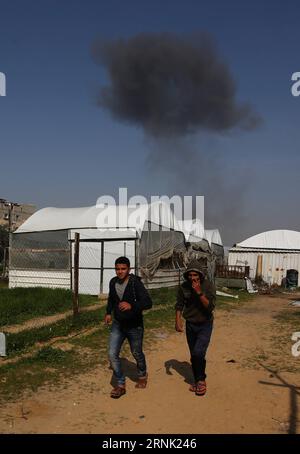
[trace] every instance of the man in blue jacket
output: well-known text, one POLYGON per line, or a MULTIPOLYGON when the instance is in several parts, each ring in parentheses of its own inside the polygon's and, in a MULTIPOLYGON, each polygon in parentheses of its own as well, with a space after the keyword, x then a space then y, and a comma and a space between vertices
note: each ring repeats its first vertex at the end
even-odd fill
POLYGON ((117 386, 111 391, 111 397, 117 399, 126 393, 125 378, 121 365, 119 354, 124 341, 128 340, 132 354, 135 359, 137 364, 138 374, 137 388, 145 388, 147 384, 147 370, 145 358, 143 351, 143 336, 144 332, 143 319, 143 310, 152 308, 152 301, 140 278, 135 275, 130 273, 130 260, 126 257, 119 257, 115 262, 116 277, 110 280, 108 301, 106 311, 105 322, 108 326, 112 321, 112 327, 109 342, 109 357, 115 378, 117 379, 117 386))

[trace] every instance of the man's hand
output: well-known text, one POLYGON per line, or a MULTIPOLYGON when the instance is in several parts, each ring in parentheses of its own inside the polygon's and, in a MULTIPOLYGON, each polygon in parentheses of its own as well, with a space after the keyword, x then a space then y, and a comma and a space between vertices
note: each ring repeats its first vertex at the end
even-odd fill
POLYGON ((178 332, 182 332, 184 331, 183 327, 183 323, 182 320, 176 320, 175 323, 175 330, 178 332))
POLYGON ((176 310, 175 321, 175 330, 178 332, 182 332, 184 331, 183 326, 182 314, 180 310, 176 310))
POLYGON ((196 292, 196 293, 200 294, 202 291, 200 281, 193 280, 192 282, 192 286, 193 288, 196 292))
POLYGON ((119 309, 122 311, 126 311, 131 310, 132 307, 130 303, 123 301, 119 303, 119 309))
POLYGON ((200 298, 201 303, 205 306, 207 306, 209 305, 209 301, 207 297, 203 294, 202 295, 202 290, 200 281, 193 280, 192 282, 192 286, 194 290, 195 290, 198 295, 201 295, 200 298))
POLYGON ((112 316, 110 314, 106 314, 104 319, 104 323, 107 325, 111 324, 112 320, 112 316))

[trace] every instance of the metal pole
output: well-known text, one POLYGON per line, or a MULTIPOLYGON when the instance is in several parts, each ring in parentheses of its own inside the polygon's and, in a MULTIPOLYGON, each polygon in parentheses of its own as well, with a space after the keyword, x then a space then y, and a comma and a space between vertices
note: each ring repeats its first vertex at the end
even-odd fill
POLYGON ((73 263, 72 246, 72 241, 70 238, 69 243, 69 250, 70 272, 70 288, 72 292, 73 290, 73 263))
POLYGON ((8 203, 9 219, 9 233, 11 233, 12 219, 12 215, 13 205, 12 203, 8 203))
POLYGON ((5 277, 7 276, 9 280, 9 275, 11 268, 12 250, 12 233, 9 233, 9 244, 8 248, 6 248, 7 253, 5 261, 5 277), (8 258, 7 256, 8 254, 8 258))
POLYGON ((135 243, 135 275, 139 276, 139 239, 137 236, 134 241, 135 243))
POLYGON ((79 250, 80 238, 80 234, 76 232, 75 234, 74 253, 74 281, 73 302, 73 316, 77 316, 79 312, 79 250))
POLYGON ((103 289, 104 273, 104 242, 102 239, 101 244, 101 263, 100 280, 100 291, 101 295, 103 293, 103 289))

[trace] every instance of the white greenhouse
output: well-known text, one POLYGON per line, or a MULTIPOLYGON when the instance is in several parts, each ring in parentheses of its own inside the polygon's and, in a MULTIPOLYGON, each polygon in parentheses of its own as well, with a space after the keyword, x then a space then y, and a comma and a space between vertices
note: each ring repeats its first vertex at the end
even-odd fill
POLYGON ((241 266, 250 266, 250 278, 253 279, 257 276, 258 268, 258 263, 260 268, 260 274, 263 280, 271 285, 274 284, 281 285, 287 274, 287 270, 294 270, 298 271, 298 287, 300 284, 299 278, 300 264, 300 232, 287 230, 272 230, 255 235, 237 244, 229 250, 228 265, 241 266))
MULTIPOLYGON (((9 287, 49 287, 72 288, 74 266, 73 262, 75 233, 80 233, 79 268, 79 292, 89 294, 107 293, 110 279, 115 275, 114 268, 115 259, 123 254, 130 259, 133 272, 142 276, 148 287, 173 286, 177 284, 180 274, 190 257, 187 252, 187 242, 190 237, 189 225, 178 221, 169 205, 160 201, 148 205, 132 206, 127 205, 99 207, 95 206, 80 208, 44 208, 35 213, 10 236, 10 246, 9 287)), ((202 241, 204 229, 198 220, 193 222, 197 229, 193 228, 193 241, 202 241), (201 237, 195 236, 196 231, 201 237)))

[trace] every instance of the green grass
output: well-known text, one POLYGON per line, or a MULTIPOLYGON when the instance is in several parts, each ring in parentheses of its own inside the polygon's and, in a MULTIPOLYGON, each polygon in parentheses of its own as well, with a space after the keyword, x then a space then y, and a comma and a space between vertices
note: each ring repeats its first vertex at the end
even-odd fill
MULTIPOLYGON (((6 333, 7 347, 7 351, 10 357, 12 357, 26 352, 38 342, 46 342, 58 337, 65 337, 78 332, 85 328, 94 327, 102 323, 106 309, 103 307, 93 311, 79 313, 77 318, 70 316, 53 324, 37 328, 20 331, 19 333, 6 333)), ((173 310, 176 293, 176 289, 163 289, 150 292, 153 299, 154 307, 160 306, 165 307, 169 304, 173 310)), ((156 311, 149 311, 149 315, 154 324, 158 315, 156 315, 156 311)), ((61 290, 59 290, 58 295, 61 296, 61 290)), ((5 334, 5 326, 3 330, 5 334)), ((54 292, 52 297, 55 297, 54 292)))
MULTIPOLYGON (((105 308, 96 311, 99 315, 93 320, 98 327, 95 332, 66 340, 74 348, 69 351, 63 351, 54 345, 42 348, 31 357, 21 359, 16 363, 0 366, 0 402, 18 398, 28 392, 35 392, 41 387, 46 385, 49 387, 63 385, 66 379, 93 369, 100 364, 107 365, 107 349, 109 333, 109 329, 103 325, 102 320, 105 308)), ((174 330, 174 302, 162 303, 161 292, 154 295, 156 310, 145 312, 145 346, 149 345, 153 346, 160 340, 153 335, 153 331, 159 329, 170 332, 174 330)), ((62 327, 52 326, 52 335, 47 330, 43 333, 43 339, 58 333, 62 335, 81 328, 86 324, 82 319, 64 332, 62 327)), ((32 338, 28 332, 25 338, 21 336, 16 347, 24 347, 33 344, 37 332, 32 333, 32 338)), ((122 354, 129 355, 129 347, 125 343, 122 354)), ((173 292, 168 292, 167 299, 169 300, 173 292)), ((80 314, 80 318, 85 318, 86 314, 80 314)), ((91 322, 87 326, 92 327, 91 322)))
POLYGON ((83 329, 93 327, 99 325, 102 321, 104 317, 105 307, 94 311, 79 313, 78 317, 70 316, 60 321, 50 325, 38 328, 22 331, 18 333, 6 333, 7 351, 10 357, 12 357, 24 353, 38 342, 46 342, 58 337, 65 337, 79 332, 83 329))
POLYGON ((154 306, 158 304, 162 304, 171 303, 175 304, 177 292, 177 287, 166 287, 168 288, 155 289, 149 290, 149 292, 153 301, 154 306))
MULTIPOLYGON (((46 342, 58 337, 65 337, 78 332, 85 328, 94 327, 102 323, 105 312, 105 306, 94 311, 79 313, 77 318, 70 316, 53 324, 38 328, 25 330, 18 333, 6 333, 7 351, 10 357, 11 357, 24 353, 38 342, 46 342)), ((164 289, 161 291, 156 291, 151 294, 153 299, 154 307, 161 306, 162 308, 162 312, 165 313, 167 308, 171 309, 173 320, 174 318, 174 305, 175 289, 164 289)), ((158 311, 149 311, 145 312, 147 321, 149 317, 149 320, 154 325, 161 322, 158 320, 159 316, 158 311)))
POLYGON ((282 311, 281 313, 274 317, 277 321, 279 323, 289 327, 290 329, 297 328, 300 332, 300 312, 299 308, 294 308, 290 306, 288 306, 286 310, 282 311))
MULTIPOLYGON (((36 317, 51 315, 64 312, 72 309, 72 294, 71 290, 59 289, 37 288, 16 288, 12 289, 4 288, 0 288, 0 326, 6 326, 12 324, 18 324, 36 317)), ((80 307, 88 306, 97 302, 97 298, 89 295, 80 295, 79 302, 80 307)))
POLYGON ((103 325, 99 325, 99 329, 89 334, 83 335, 85 336, 76 337, 68 339, 68 343, 75 346, 85 348, 98 352, 102 350, 106 350, 107 346, 108 338, 110 333, 110 329, 103 325))
POLYGON ((240 307, 244 306, 245 303, 250 302, 255 298, 255 295, 253 295, 249 294, 246 290, 242 290, 230 289, 228 293, 239 296, 238 297, 238 299, 228 297, 218 296, 217 295, 216 302, 216 310, 222 310, 229 311, 240 308, 240 307))
MULTIPOLYGON (((107 363, 107 349, 109 330, 103 323, 105 307, 88 313, 80 313, 78 318, 74 320, 72 316, 62 321, 43 328, 25 331, 17 334, 8 334, 7 339, 7 349, 10 358, 29 351, 38 342, 53 340, 57 337, 62 337, 81 332, 83 328, 98 327, 97 331, 64 340, 74 348, 70 351, 62 351, 53 344, 42 348, 30 358, 21 358, 15 363, 0 366, 0 401, 19 398, 24 392, 34 392, 39 388, 45 385, 49 386, 61 384, 70 377, 92 369, 97 365, 107 363)), ((154 345, 159 339, 152 335, 152 331, 159 328, 164 331, 174 331, 174 299, 176 295, 176 289, 163 289, 150 292, 153 299, 155 311, 145 311, 145 345, 154 345)), ((124 346, 124 352, 128 353, 128 346, 124 346)))
POLYGON ((7 280, 0 279, 0 289, 3 288, 8 288, 8 284, 7 280))
MULTIPOLYGON (((229 311, 237 308, 242 306, 244 303, 252 301, 256 296, 249 294, 246 290, 242 290, 230 289, 228 293, 239 296, 238 300, 230 297, 217 296, 216 301, 216 310, 225 310, 229 311)), ((177 291, 177 287, 173 288, 168 288, 151 290, 150 293, 154 303, 154 306, 159 303, 164 304, 173 304, 173 308, 175 306, 177 291)))
POLYGON ((54 385, 72 376, 81 369, 83 365, 82 358, 73 351, 64 352, 62 350, 50 347, 46 347, 39 350, 33 357, 20 360, 18 363, 5 365, 0 368, 0 401, 4 402, 12 399, 16 399, 25 393, 32 392, 36 392, 42 385, 54 385))
MULTIPOLYGON (((24 330, 17 333, 6 333, 7 347, 7 351, 10 357, 25 353, 38 342, 46 342, 59 337, 66 337, 72 334, 79 332, 83 329, 96 326, 103 322, 105 311, 105 307, 89 312, 80 312, 77 318, 70 316, 53 324, 37 328, 24 330)), ((155 310, 145 312, 145 328, 154 328, 163 326, 166 329, 173 329, 175 312, 174 307, 176 299, 177 288, 168 288, 166 289, 157 289, 150 292, 153 300, 153 307, 155 310)), ((247 301, 249 297, 248 293, 238 300, 234 300, 221 297, 217 297, 216 309, 231 310, 240 307, 241 301, 247 301)), ((61 296, 61 290, 57 293, 61 296)), ((5 334, 5 326, 3 330, 5 334)))
MULTIPOLYGON (((19 333, 7 333, 7 350, 10 356, 14 356, 25 352, 37 342, 46 342, 57 337, 65 337, 77 332, 85 328, 97 326, 103 320, 105 309, 104 307, 91 312, 81 312, 77 318, 70 316, 53 324, 42 327, 20 331, 19 333)), ((177 288, 166 288, 164 289, 157 289, 150 291, 153 302, 153 306, 156 310, 145 312, 145 326, 154 328, 163 322, 165 328, 174 324, 174 307, 176 299, 177 288)), ((241 306, 241 302, 249 300, 252 297, 239 291, 239 300, 228 299, 225 297, 217 297, 216 309, 231 310, 241 306)), ((51 291, 38 293, 42 295, 47 294, 46 302, 50 303, 49 296, 60 297, 60 302, 63 297, 71 296, 70 292, 59 290, 49 290, 51 291)), ((43 310, 52 313, 57 304, 54 301, 52 305, 45 304, 43 310)), ((17 315, 22 318, 25 315, 31 315, 25 312, 17 315)), ((85 302, 89 304, 95 300, 87 298, 85 302)), ((46 289, 29 289, 32 290, 44 290, 46 289)), ((62 304, 67 303, 63 299, 62 304)), ((16 290, 25 290, 23 289, 13 289, 16 290)), ((5 333, 5 325, 3 330, 5 333)))
POLYGON ((47 346, 39 350, 34 357, 30 358, 29 362, 33 363, 34 362, 39 362, 47 364, 64 364, 68 355, 71 352, 67 352, 47 346))
POLYGON ((278 362, 281 369, 293 372, 300 372, 300 362, 298 357, 294 357, 291 352, 291 348, 295 341, 292 341, 291 337, 294 332, 300 332, 300 312, 299 308, 295 308, 288 306, 286 310, 283 311, 274 317, 276 322, 276 331, 277 335, 273 339, 273 349, 274 353, 281 354, 285 359, 284 364, 278 362))
POLYGON ((248 360, 247 365, 257 369, 260 363, 279 373, 285 372, 298 373, 300 372, 300 362, 298 357, 294 357, 291 350, 294 342, 291 338, 294 332, 300 331, 300 313, 299 309, 289 306, 274 317, 274 324, 271 325, 272 329, 268 344, 265 348, 265 351, 257 351, 257 354, 248 360))

